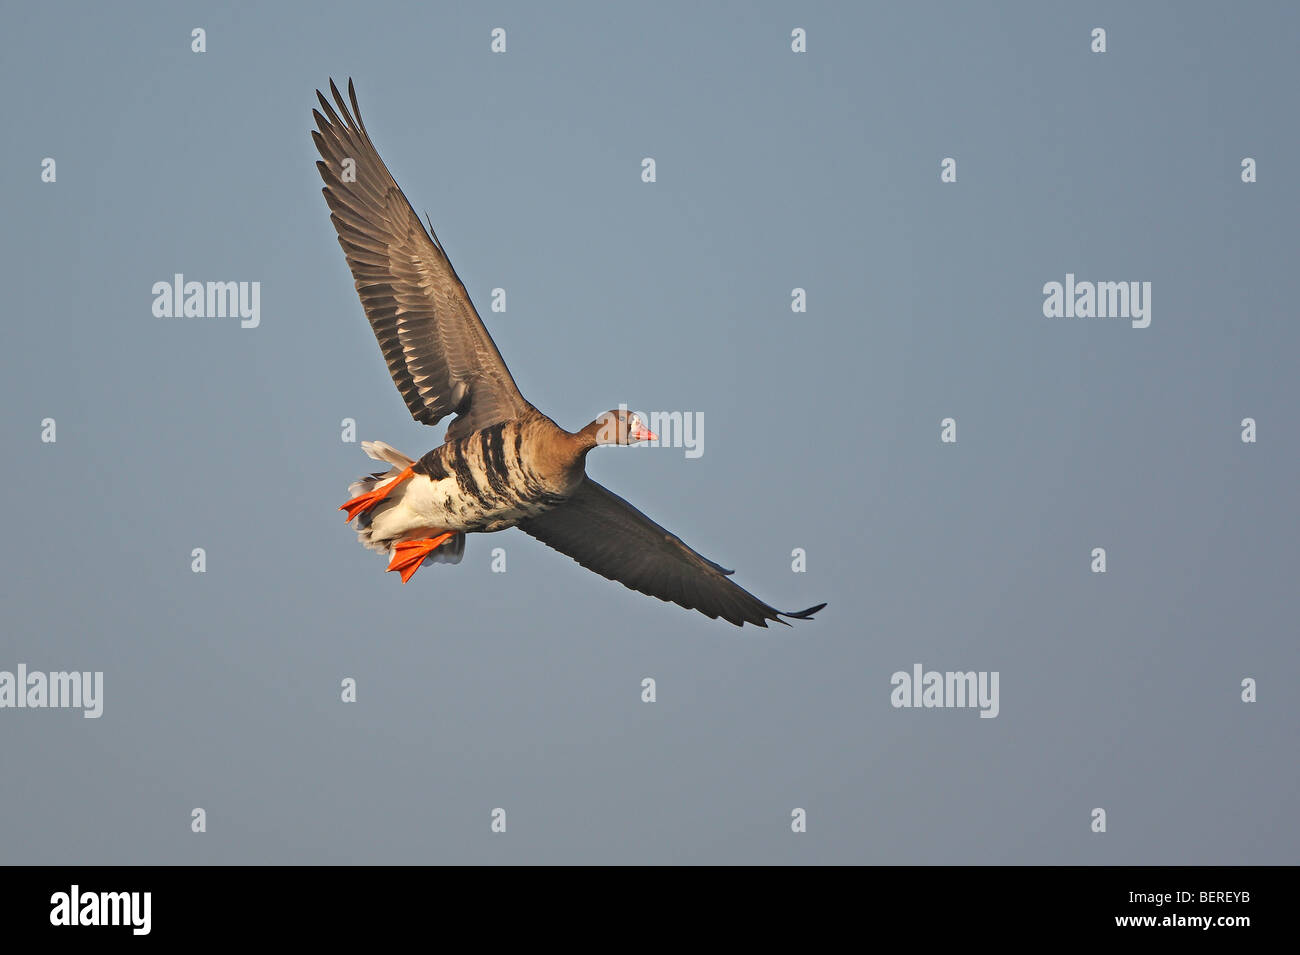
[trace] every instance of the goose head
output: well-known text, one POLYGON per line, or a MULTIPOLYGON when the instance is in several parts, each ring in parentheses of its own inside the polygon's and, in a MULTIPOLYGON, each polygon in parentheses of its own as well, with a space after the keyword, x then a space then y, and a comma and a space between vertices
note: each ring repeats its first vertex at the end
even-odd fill
POLYGON ((593 446, 608 445, 629 445, 642 441, 650 441, 657 440, 657 435, 648 428, 637 414, 624 408, 619 408, 602 413, 583 431, 589 434, 593 446))

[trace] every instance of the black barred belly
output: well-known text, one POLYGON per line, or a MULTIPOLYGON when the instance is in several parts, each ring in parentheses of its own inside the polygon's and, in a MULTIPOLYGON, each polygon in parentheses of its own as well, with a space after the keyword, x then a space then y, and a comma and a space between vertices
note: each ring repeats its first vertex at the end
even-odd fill
POLYGON ((511 421, 491 426, 460 441, 434 449, 418 461, 413 468, 417 477, 408 493, 408 503, 429 521, 431 527, 468 532, 488 532, 505 529, 525 519, 537 516, 567 499, 539 478, 522 458, 517 426, 511 421))

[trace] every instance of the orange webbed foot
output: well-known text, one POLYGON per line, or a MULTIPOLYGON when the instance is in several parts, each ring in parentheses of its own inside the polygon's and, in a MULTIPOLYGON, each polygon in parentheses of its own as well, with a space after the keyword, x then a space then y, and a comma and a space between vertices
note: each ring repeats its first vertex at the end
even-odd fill
POLYGON ((400 571, 403 583, 407 583, 426 558, 448 540, 455 536, 455 532, 448 532, 433 538, 396 542, 392 549, 392 556, 387 571, 400 571))
POLYGON ((412 468, 408 466, 392 480, 381 486, 358 496, 348 501, 338 509, 347 511, 346 522, 350 522, 360 514, 371 509, 387 497, 389 493, 403 481, 412 477, 414 473, 412 468))

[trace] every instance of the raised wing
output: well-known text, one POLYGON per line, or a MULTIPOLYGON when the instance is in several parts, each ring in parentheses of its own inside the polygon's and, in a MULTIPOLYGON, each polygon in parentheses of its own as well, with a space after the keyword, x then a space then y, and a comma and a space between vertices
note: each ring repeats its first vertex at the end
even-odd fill
POLYGON ((730 571, 694 551, 669 531, 648 518, 635 507, 588 477, 567 503, 518 525, 520 529, 552 548, 573 558, 582 566, 637 591, 739 626, 748 623, 766 627, 769 620, 785 623, 781 618, 810 619, 825 603, 797 612, 779 612, 729 580, 730 571))
POLYGON ((454 411, 458 416, 447 431, 447 441, 464 436, 489 425, 520 416, 528 407, 436 236, 427 231, 378 154, 362 122, 352 81, 348 83, 350 109, 331 79, 334 106, 317 90, 323 112, 312 110, 318 127, 311 135, 323 159, 316 165, 325 184, 323 192, 365 311, 394 380, 414 419, 430 426, 454 411))

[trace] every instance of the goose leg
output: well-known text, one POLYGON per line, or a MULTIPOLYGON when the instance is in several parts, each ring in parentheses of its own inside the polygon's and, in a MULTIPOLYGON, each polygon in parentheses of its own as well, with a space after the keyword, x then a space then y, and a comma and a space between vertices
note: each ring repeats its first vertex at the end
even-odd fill
POLYGON ((348 501, 338 509, 347 511, 346 521, 349 522, 359 515, 374 507, 402 482, 412 477, 414 473, 412 468, 408 466, 392 480, 373 490, 360 495, 348 501))
POLYGON ((399 571, 403 582, 408 582, 428 556, 445 542, 455 536, 455 532, 447 532, 433 538, 397 542, 393 546, 391 559, 387 571, 399 571))

